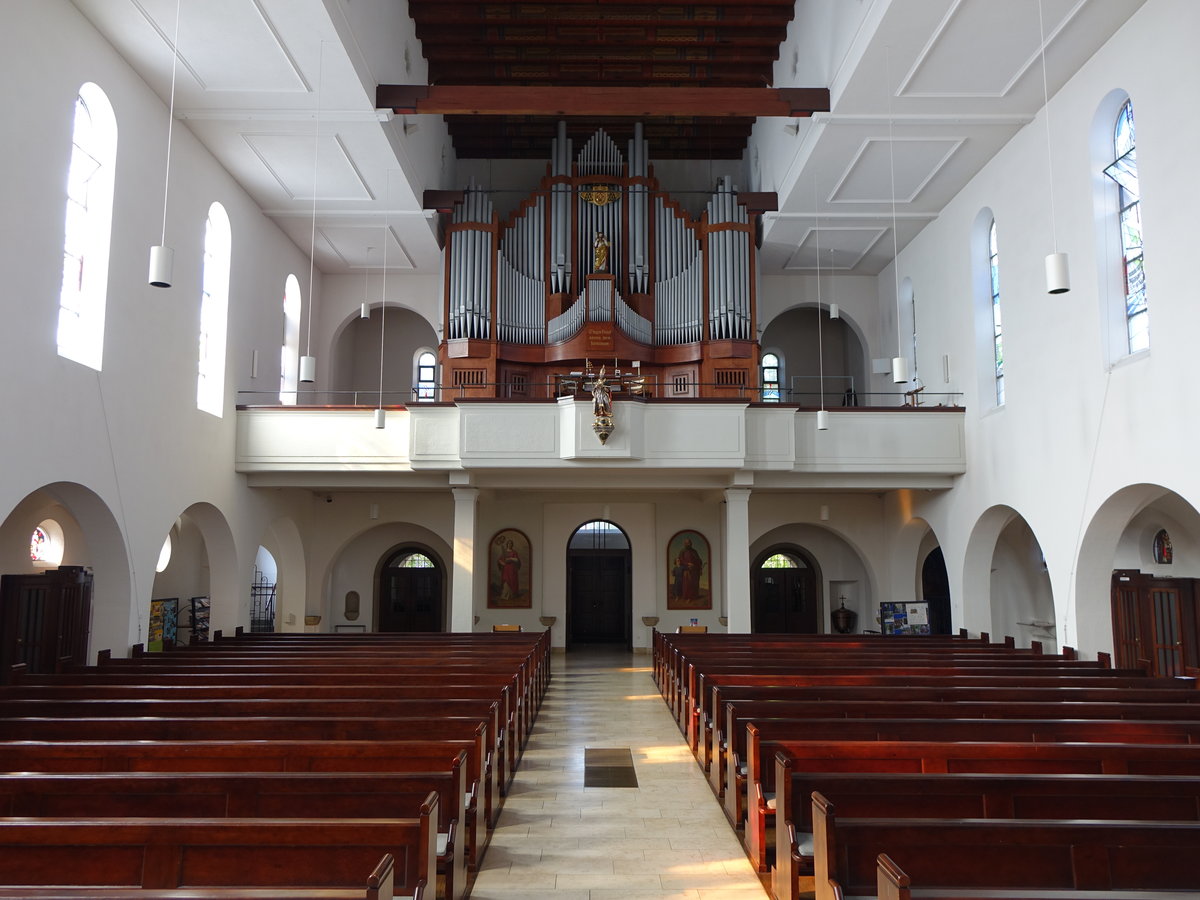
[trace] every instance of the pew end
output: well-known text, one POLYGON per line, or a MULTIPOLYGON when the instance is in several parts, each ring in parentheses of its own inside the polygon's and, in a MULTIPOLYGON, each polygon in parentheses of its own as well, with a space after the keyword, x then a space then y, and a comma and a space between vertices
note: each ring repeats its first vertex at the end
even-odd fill
POLYGON ((880 854, 877 859, 877 888, 878 900, 911 900, 910 879, 890 858, 887 854, 880 854))

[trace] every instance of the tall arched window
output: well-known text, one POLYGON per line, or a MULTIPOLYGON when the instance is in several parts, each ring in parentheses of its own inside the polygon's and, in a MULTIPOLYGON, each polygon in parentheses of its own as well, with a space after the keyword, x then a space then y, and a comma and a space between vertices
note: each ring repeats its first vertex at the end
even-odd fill
POLYGON ((197 394, 197 408, 219 417, 223 414, 224 380, 229 293, 231 246, 231 228, 227 213, 218 201, 210 205, 205 231, 200 320, 197 394))
POLYGON ((286 280, 283 305, 284 319, 284 333, 280 364, 281 377, 279 398, 282 405, 295 405, 297 398, 299 367, 299 353, 300 323, 302 299, 299 282, 294 274, 290 274, 286 280))
POLYGON ((760 370, 761 400, 765 402, 779 402, 781 398, 780 383, 780 368, 778 355, 772 353, 764 353, 761 359, 760 370))
POLYGON ((1000 298, 998 256, 996 223, 993 218, 989 230, 989 263, 991 302, 993 330, 993 354, 995 370, 995 396, 997 405, 1003 405, 1005 401, 1003 344, 1002 339, 1002 322, 1000 298))
POLYGON ((62 279, 57 335, 57 348, 60 355, 100 371, 102 365, 103 343, 114 186, 117 128, 114 112, 105 94, 96 84, 90 82, 81 86, 75 104, 71 157, 66 182, 66 205, 62 279))
POLYGON ((415 364, 416 371, 414 379, 416 398, 419 402, 428 402, 436 400, 436 375, 437 363, 435 355, 427 350, 422 350, 417 353, 415 364))
POLYGON ((1114 161, 1104 169, 1105 174, 1117 184, 1119 201, 1118 210, 1125 294, 1125 317, 1129 353, 1149 349, 1149 324, 1144 266, 1139 184, 1137 171, 1135 129, 1132 102, 1127 100, 1118 112, 1113 133, 1114 161))

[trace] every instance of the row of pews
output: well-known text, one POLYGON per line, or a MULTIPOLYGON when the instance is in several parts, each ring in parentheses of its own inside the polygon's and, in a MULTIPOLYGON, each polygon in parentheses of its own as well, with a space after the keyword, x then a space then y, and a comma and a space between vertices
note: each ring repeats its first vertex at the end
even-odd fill
POLYGON ((0 688, 0 898, 143 900, 380 900, 459 900, 467 896, 550 678, 549 634, 243 634, 231 636, 151 655, 138 646, 127 660, 102 652, 95 666, 36 676, 15 668, 11 684, 0 688))
POLYGON ((1107 656, 1085 662, 1070 647, 1057 654, 966 636, 654 634, 655 680, 753 863, 777 900, 797 900, 810 881, 817 900, 940 898, 954 900, 1162 900, 1197 896, 1200 889, 1200 691, 1195 678, 1153 678, 1144 669, 1114 670, 1107 656))

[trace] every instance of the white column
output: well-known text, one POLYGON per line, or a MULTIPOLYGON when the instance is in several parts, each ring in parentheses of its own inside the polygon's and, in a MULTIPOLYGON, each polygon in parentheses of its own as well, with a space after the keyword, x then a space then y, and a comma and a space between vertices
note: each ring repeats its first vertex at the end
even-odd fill
POLYGON ((750 633, 751 627, 749 540, 749 524, 748 505, 751 491, 745 488, 725 489, 724 557, 723 562, 725 608, 728 622, 727 629, 729 633, 750 633))
POLYGON ((478 493, 477 488, 453 488, 454 509, 453 564, 450 598, 449 630, 453 632, 472 632, 474 627, 474 549, 478 493))

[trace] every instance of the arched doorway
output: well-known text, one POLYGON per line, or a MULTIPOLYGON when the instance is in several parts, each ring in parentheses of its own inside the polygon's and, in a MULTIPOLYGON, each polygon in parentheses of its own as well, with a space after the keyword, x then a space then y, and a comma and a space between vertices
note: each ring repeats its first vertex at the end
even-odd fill
POLYGON ((567 634, 568 645, 585 644, 621 644, 628 648, 631 644, 631 552, 629 539, 619 527, 609 521, 597 520, 583 525, 572 534, 568 544, 567 573, 568 577, 567 634))
POLYGON ((409 546, 395 551, 381 567, 379 578, 379 612, 378 620, 380 632, 442 632, 443 582, 443 568, 433 555, 422 548, 409 546))
POLYGON ((952 622, 948 573, 945 564, 943 552, 940 546, 934 548, 925 558, 921 572, 922 597, 928 604, 930 631, 934 634, 952 634, 952 622))
POLYGON ((818 633, 821 607, 815 563, 797 547, 776 547, 760 555, 753 568, 752 601, 752 631, 756 633, 818 633))

